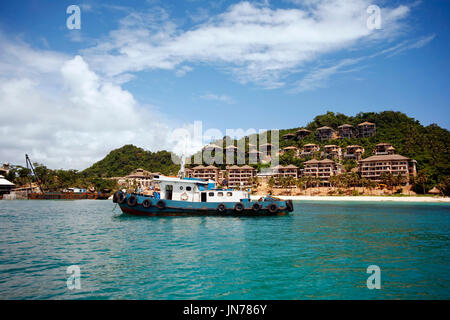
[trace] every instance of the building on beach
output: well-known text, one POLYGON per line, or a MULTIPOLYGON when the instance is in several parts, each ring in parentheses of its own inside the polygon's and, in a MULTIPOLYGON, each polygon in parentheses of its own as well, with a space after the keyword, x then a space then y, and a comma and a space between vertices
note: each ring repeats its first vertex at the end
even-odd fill
POLYGON ((362 178, 366 178, 377 182, 381 182, 382 175, 387 173, 397 177, 399 175, 405 178, 405 183, 408 183, 411 176, 416 176, 416 161, 400 155, 396 154, 387 154, 385 155, 376 155, 360 160, 358 166, 358 170, 362 178))
POLYGON ((141 168, 139 168, 126 176, 122 177, 110 178, 117 180, 117 183, 121 186, 130 187, 134 186, 142 188, 147 187, 149 187, 153 185, 153 176, 158 174, 160 173, 152 173, 148 171, 141 168))
POLYGON ((376 133, 376 127, 375 123, 373 123, 365 121, 359 124, 358 125, 358 137, 361 138, 365 138, 374 136, 376 133))
POLYGON ((299 177, 299 168, 296 166, 291 164, 286 166, 279 165, 273 168, 273 175, 279 177, 292 177, 296 179, 299 177))
POLYGON ((4 194, 9 194, 10 192, 15 186, 13 183, 5 179, 3 175, 0 175, 0 198, 2 198, 4 194))
POLYGON ((191 167, 190 177, 193 178, 207 180, 212 180, 216 182, 219 182, 219 168, 216 167, 212 165, 205 166, 201 165, 199 165, 192 168, 191 167))
POLYGON ((256 170, 252 167, 247 165, 241 166, 234 165, 232 166, 227 166, 226 171, 228 176, 227 179, 227 183, 228 187, 251 187, 251 179, 256 177, 256 170))
POLYGON ((349 124, 344 124, 338 127, 338 132, 339 138, 343 139, 344 138, 354 138, 356 135, 354 126, 349 124))
POLYGON ((329 159, 319 160, 313 159, 305 162, 305 167, 303 171, 303 176, 309 176, 314 178, 318 178, 320 180, 320 184, 324 186, 329 186, 329 177, 340 174, 342 171, 342 166, 334 161, 329 159))

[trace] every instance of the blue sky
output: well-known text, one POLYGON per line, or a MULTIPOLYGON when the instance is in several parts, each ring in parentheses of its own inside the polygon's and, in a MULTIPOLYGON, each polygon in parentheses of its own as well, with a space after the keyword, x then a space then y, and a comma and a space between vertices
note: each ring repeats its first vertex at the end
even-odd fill
POLYGON ((3 83, 0 105, 2 113, 15 112, 10 119, 0 122, 1 133, 17 137, 19 143, 1 145, 0 161, 19 162, 25 152, 33 152, 38 160, 54 166, 83 168, 101 157, 112 148, 131 143, 153 150, 165 149, 169 142, 164 134, 178 127, 189 128, 195 120, 202 120, 204 128, 216 128, 224 132, 226 128, 289 128, 302 126, 327 110, 353 115, 361 111, 399 110, 426 124, 436 123, 450 129, 449 104, 449 1, 437 1, 296 0, 247 2, 235 1, 40 1, 0 2, 0 40, 4 44, 0 50, 0 77, 3 83), (81 30, 68 30, 66 26, 66 8, 73 4, 81 7, 81 30), (366 24, 369 15, 365 10, 371 3, 381 7, 381 29, 369 30, 366 24))

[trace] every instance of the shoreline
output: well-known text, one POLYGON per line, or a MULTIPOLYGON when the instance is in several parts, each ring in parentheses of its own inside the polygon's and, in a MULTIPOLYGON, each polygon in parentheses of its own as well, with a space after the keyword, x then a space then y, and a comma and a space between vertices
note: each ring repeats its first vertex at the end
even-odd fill
MULTIPOLYGON (((275 195, 273 196, 283 200, 287 200, 302 201, 300 200, 309 201, 350 201, 383 202, 415 202, 438 203, 450 203, 450 197, 431 197, 409 196, 402 197, 388 196, 306 196, 281 196, 275 195)), ((251 195, 251 200, 257 200, 261 197, 263 197, 266 195, 251 195)))

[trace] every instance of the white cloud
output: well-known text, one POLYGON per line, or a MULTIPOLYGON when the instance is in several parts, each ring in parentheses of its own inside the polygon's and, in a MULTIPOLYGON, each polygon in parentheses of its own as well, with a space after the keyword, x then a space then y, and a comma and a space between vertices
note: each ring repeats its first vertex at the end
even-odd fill
POLYGON ((290 92, 301 92, 308 91, 323 87, 325 86, 327 80, 333 75, 339 72, 342 72, 342 69, 348 66, 358 63, 362 59, 345 59, 331 66, 316 68, 310 72, 299 81, 298 80, 296 87, 290 92))
POLYGON ((234 102, 234 100, 229 96, 225 95, 221 95, 209 93, 200 96, 200 99, 206 100, 210 100, 222 102, 229 104, 233 104, 234 102))
POLYGON ((285 78, 306 64, 313 62, 324 55, 344 50, 352 49, 357 45, 369 45, 375 41, 392 38, 402 29, 402 23, 409 11, 408 7, 382 8, 382 30, 369 30, 366 23, 368 16, 366 10, 372 1, 367 0, 341 0, 320 1, 308 1, 305 5, 285 9, 272 9, 269 5, 244 2, 232 5, 223 13, 212 17, 206 22, 198 25, 189 30, 182 30, 175 25, 164 10, 148 12, 133 12, 121 21, 118 29, 111 32, 99 45, 85 50, 84 54, 94 69, 111 76, 119 75, 126 72, 156 69, 176 69, 180 64, 197 63, 209 64, 232 73, 241 83, 253 82, 271 89, 285 85, 285 78))
POLYGON ((359 66, 352 69, 345 68, 361 62, 384 55, 388 57, 392 57, 405 51, 420 48, 426 45, 434 39, 435 35, 434 34, 429 36, 423 37, 415 41, 407 40, 388 48, 367 56, 363 56, 356 58, 344 59, 331 65, 318 67, 310 71, 300 80, 296 84, 295 88, 291 89, 290 92, 301 92, 313 90, 324 87, 326 84, 328 79, 338 73, 344 73, 358 71, 363 67, 359 66))
POLYGON ((393 47, 386 50, 385 53, 389 53, 388 57, 391 57, 399 54, 405 51, 414 49, 418 49, 423 47, 433 40, 435 37, 434 33, 433 35, 426 36, 414 41, 404 41, 398 45, 393 47))
POLYGON ((5 48, 0 57, 0 131, 2 138, 0 142, 0 160, 23 165, 24 154, 28 153, 33 161, 41 162, 53 168, 73 168, 82 169, 105 156, 110 150, 130 143, 150 149, 153 151, 172 147, 167 141, 167 135, 169 131, 168 120, 148 106, 142 106, 134 99, 133 95, 116 84, 104 80, 92 70, 81 56, 70 57, 48 51, 37 51, 19 42, 10 42, 2 38, 5 48))
POLYGON ((175 73, 177 77, 183 77, 187 73, 193 70, 193 68, 189 66, 183 66, 178 69, 177 69, 175 73))

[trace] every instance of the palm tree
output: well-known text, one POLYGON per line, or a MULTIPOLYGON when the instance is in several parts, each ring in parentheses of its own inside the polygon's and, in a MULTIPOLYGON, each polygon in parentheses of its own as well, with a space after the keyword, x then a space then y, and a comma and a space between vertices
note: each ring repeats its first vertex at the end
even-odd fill
POLYGON ((269 179, 268 183, 267 181, 267 184, 271 190, 275 184, 275 179, 272 175, 269 179))
MULTIPOLYGON (((305 180, 306 187, 309 191, 309 189, 312 185, 312 183, 313 177, 308 175, 305 180)), ((311 194, 311 189, 310 191, 310 196, 311 194)))
POLYGON ((365 193, 366 186, 367 188, 369 184, 369 180, 366 178, 361 178, 360 181, 361 185, 363 189, 363 193, 365 193))
POLYGON ((298 178, 295 182, 296 187, 300 189, 300 190, 304 188, 305 186, 305 182, 303 178, 305 177, 300 177, 302 178, 298 178))

